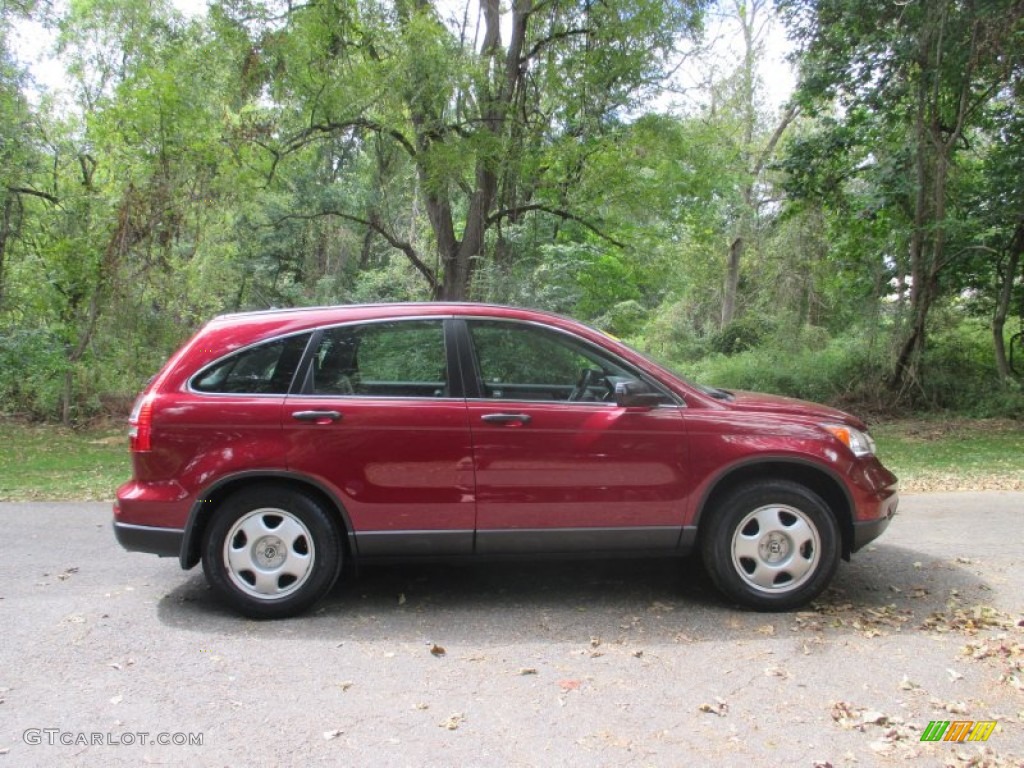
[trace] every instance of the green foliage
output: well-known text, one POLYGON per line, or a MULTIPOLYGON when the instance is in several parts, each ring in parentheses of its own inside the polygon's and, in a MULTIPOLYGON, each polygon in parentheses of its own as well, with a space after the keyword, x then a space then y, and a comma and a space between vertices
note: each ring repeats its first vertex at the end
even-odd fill
POLYGON ((58 339, 46 330, 11 327, 0 328, 0 414, 22 414, 38 420, 52 418, 58 414, 63 378, 67 365, 58 339))
POLYGON ((616 304, 609 309, 609 311, 593 320, 594 325, 616 336, 627 338, 635 337, 643 331, 649 319, 649 311, 636 300, 627 300, 616 304))
MULTIPOLYGON (((916 372, 903 382, 904 406, 1019 415, 1020 385, 1001 380, 992 363, 989 319, 1008 313, 1007 334, 1024 299, 1024 284, 1013 259, 1024 206, 1019 20, 1006 0, 985 5, 788 0, 780 4, 805 43, 799 117, 770 114, 759 101, 757 39, 735 68, 707 81, 697 107, 659 115, 646 100, 699 32, 705 0, 534 3, 510 38, 508 18, 527 6, 506 3, 504 24, 446 19, 435 3, 350 0, 287 4, 218 0, 204 17, 185 19, 167 2, 77 0, 66 7, 10 4, 0 9, 0 400, 6 412, 74 421, 124 403, 196 327, 218 312, 309 304, 468 298, 544 308, 579 317, 719 383, 882 409, 893 399, 884 387, 907 334, 920 314, 908 287, 915 283, 930 290, 916 372), (26 98, 26 79, 5 46, 12 17, 55 13, 72 104, 26 98), (918 190, 933 190, 940 166, 920 153, 947 140, 958 101, 949 97, 970 71, 970 109, 961 136, 936 158, 948 161, 941 202, 918 208, 918 190), (973 18, 984 44, 972 49, 964 32, 973 18), (946 29, 940 59, 928 34, 946 29), (913 120, 927 114, 934 136, 913 120)), ((737 32, 755 32, 769 6, 760 1, 735 4, 737 32)))
POLYGON ((717 353, 728 356, 756 348, 762 343, 767 334, 764 321, 752 316, 748 316, 733 321, 711 336, 710 343, 711 350, 717 353))
POLYGON ((876 411, 883 409, 886 399, 882 385, 887 362, 887 353, 872 346, 861 334, 850 334, 832 339, 821 349, 816 338, 811 345, 799 343, 799 336, 787 341, 777 338, 767 345, 728 356, 720 354, 710 356, 687 369, 698 381, 723 388, 767 392, 814 401, 876 411))
POLYGON ((1024 419, 1024 388, 1021 381, 1002 382, 994 376, 995 364, 993 359, 991 330, 980 322, 947 316, 940 319, 942 326, 933 332, 930 345, 924 357, 925 376, 919 391, 922 409, 951 411, 978 418, 1006 417, 1024 419))

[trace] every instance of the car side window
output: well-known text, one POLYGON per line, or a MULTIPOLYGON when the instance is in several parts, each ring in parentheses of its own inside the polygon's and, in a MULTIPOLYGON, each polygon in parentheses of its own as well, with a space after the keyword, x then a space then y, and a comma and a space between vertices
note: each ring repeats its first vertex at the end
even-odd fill
POLYGON ((312 394, 375 397, 448 397, 449 391, 443 325, 443 319, 398 321, 342 326, 325 330, 313 358, 312 394))
POLYGON ((200 372, 191 382, 192 390, 207 393, 264 394, 287 394, 296 370, 311 334, 303 333, 263 343, 231 355, 200 372))
POLYGON ((611 359, 580 340, 528 324, 480 320, 472 320, 468 322, 477 359, 483 396, 487 398, 552 401, 613 402, 615 382, 636 379, 633 375, 611 359))

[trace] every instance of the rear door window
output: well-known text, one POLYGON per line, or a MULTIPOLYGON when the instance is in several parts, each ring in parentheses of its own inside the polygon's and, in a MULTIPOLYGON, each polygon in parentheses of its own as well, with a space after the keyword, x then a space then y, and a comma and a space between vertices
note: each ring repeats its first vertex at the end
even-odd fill
POLYGON ((342 326, 325 330, 313 357, 312 385, 310 394, 373 397, 418 397, 433 398, 450 396, 446 358, 443 319, 432 320, 409 320, 342 326))

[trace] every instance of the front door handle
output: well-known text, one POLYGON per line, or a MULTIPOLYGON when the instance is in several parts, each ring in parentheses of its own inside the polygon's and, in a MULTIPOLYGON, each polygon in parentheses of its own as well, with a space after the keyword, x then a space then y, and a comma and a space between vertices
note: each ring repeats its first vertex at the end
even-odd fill
POLYGON ((342 414, 338 411, 332 410, 308 410, 306 411, 297 411, 292 413, 292 418, 301 421, 309 421, 318 424, 326 424, 338 421, 342 418, 342 414))
POLYGON ((527 424, 531 421, 531 417, 527 414, 521 413, 489 413, 481 416, 482 421, 489 423, 493 423, 519 425, 523 425, 527 424))

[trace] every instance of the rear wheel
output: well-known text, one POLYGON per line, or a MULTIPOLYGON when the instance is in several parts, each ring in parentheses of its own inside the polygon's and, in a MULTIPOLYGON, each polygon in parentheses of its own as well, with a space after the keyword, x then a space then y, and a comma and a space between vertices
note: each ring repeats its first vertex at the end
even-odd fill
POLYGON ((275 486, 255 486, 234 494, 223 502, 209 528, 203 548, 203 567, 207 580, 219 597, 236 611, 251 618, 267 619, 293 616, 308 609, 331 589, 339 574, 342 562, 342 544, 338 528, 327 511, 318 501, 302 493, 275 486))
POLYGON ((707 570, 717 587, 729 597, 746 606, 760 610, 788 610, 807 604, 825 589, 837 569, 840 556, 840 534, 835 518, 825 502, 811 490, 797 483, 779 480, 754 482, 737 488, 716 506, 702 533, 702 553, 707 570))

